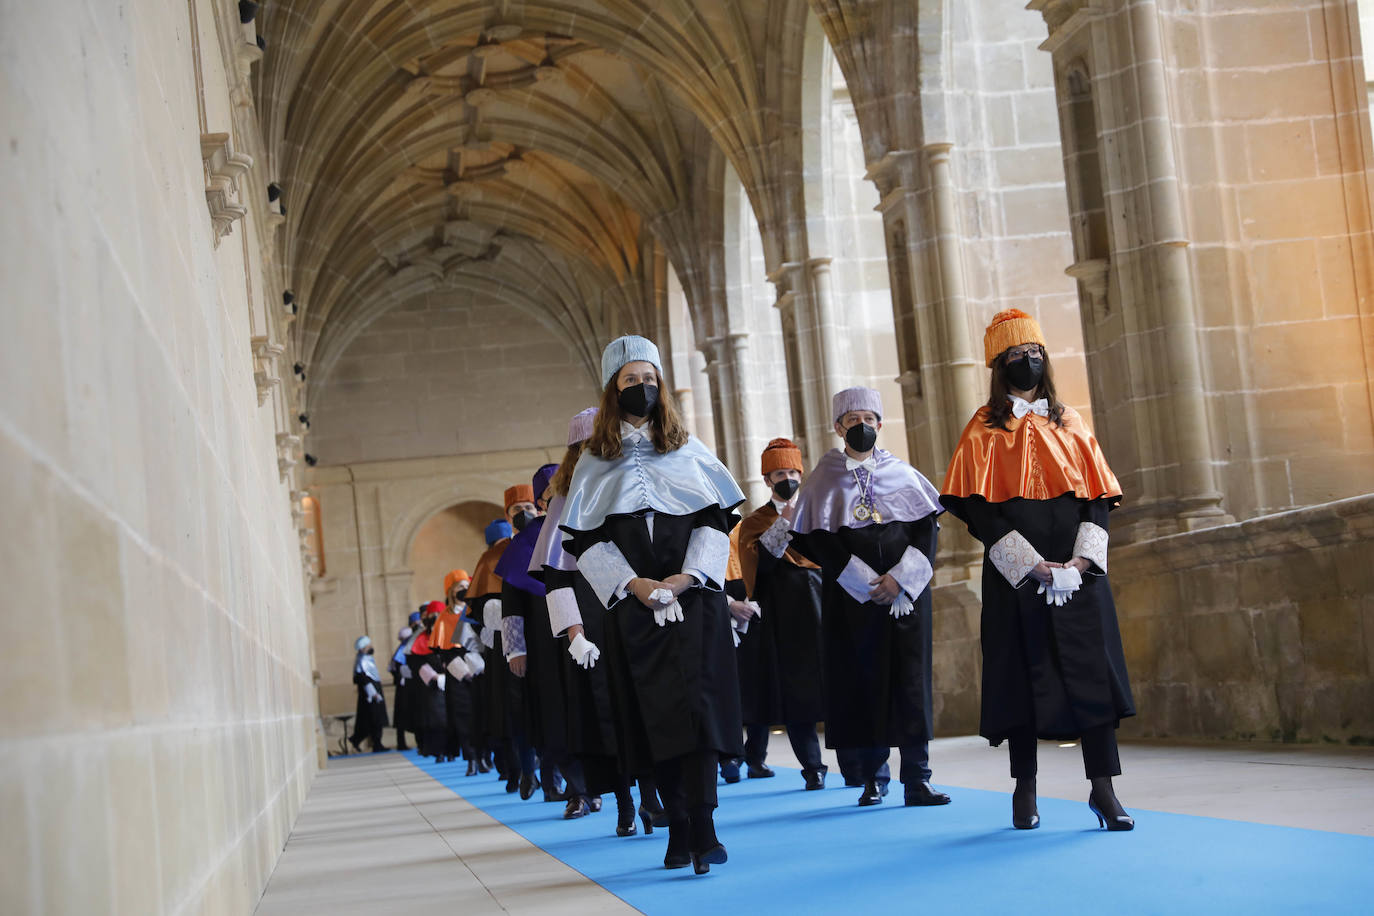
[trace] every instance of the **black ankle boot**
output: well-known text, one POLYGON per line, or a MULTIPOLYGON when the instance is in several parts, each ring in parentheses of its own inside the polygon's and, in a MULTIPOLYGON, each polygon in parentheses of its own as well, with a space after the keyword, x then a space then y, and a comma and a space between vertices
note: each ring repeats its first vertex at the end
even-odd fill
MULTIPOLYGON (((635 822, 636 808, 634 800, 628 789, 624 789, 616 793, 617 817, 616 835, 620 837, 636 836, 637 830, 635 822)), ((652 824, 646 821, 646 832, 652 832, 652 824)))
POLYGON ((671 869, 683 868, 693 864, 690 849, 689 836, 690 824, 687 818, 670 821, 668 825, 669 837, 664 862, 665 868, 671 869))
POLYGON ((709 873, 711 864, 724 864, 728 859, 727 851, 716 836, 713 819, 713 807, 702 806, 693 810, 690 822, 691 862, 697 875, 709 873))
POLYGON ((1039 828, 1040 820, 1038 813, 1036 781, 1035 777, 1017 779, 1017 783, 1012 797, 1013 807, 1013 826, 1017 829, 1027 830, 1039 828))

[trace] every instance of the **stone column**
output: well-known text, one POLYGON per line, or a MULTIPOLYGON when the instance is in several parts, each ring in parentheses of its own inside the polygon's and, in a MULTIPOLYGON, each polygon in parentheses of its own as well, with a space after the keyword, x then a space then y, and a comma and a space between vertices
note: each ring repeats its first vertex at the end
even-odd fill
POLYGON ((700 343, 699 349, 705 360, 705 369, 710 385, 710 391, 715 432, 717 454, 726 465, 732 469, 737 466, 734 458, 733 411, 724 409, 730 401, 725 382, 725 374, 720 357, 720 348, 721 338, 710 338, 700 343))
POLYGON ((762 443, 758 434, 755 411, 752 403, 750 377, 747 352, 749 336, 747 332, 734 332, 727 335, 730 343, 731 370, 736 396, 736 432, 737 440, 734 451, 737 463, 732 467, 738 481, 746 492, 752 505, 756 505, 766 499, 766 491, 759 477, 754 459, 761 450, 762 443))
POLYGON ((838 319, 834 303, 831 258, 814 258, 807 261, 806 265, 814 294, 821 366, 819 374, 827 397, 851 384, 848 361, 845 357, 849 348, 844 326, 838 319))
POLYGON ((691 387, 673 388, 673 393, 687 429, 690 434, 699 438, 693 392, 691 387))
POLYGON ((944 334, 942 342, 949 381, 949 392, 955 425, 948 430, 954 437, 982 403, 980 387, 983 360, 978 359, 974 348, 965 293, 963 266, 959 245, 961 239, 950 167, 950 142, 928 144, 924 147, 929 175, 939 271, 940 312, 944 334))
POLYGON ((1174 427, 1179 468, 1180 523, 1187 529, 1220 523, 1226 517, 1220 505, 1222 497, 1215 480, 1198 333, 1185 218, 1182 207, 1157 6, 1154 2, 1140 2, 1131 7, 1131 30, 1140 114, 1139 126, 1150 211, 1151 245, 1158 273, 1157 295, 1169 364, 1168 383, 1171 402, 1167 410, 1174 427))

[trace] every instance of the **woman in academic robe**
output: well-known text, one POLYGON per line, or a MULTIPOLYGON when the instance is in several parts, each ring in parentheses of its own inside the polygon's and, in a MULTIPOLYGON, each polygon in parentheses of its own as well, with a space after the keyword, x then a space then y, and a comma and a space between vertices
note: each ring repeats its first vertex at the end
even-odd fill
MULTIPOLYGON (((497 648, 500 626, 500 581, 495 574, 495 566, 514 532, 507 518, 499 518, 489 523, 484 530, 486 549, 476 563, 465 599, 467 607, 466 615, 478 636, 485 672, 474 678, 475 718, 480 737, 482 759, 493 763, 500 779, 506 781, 509 775, 507 761, 514 756, 505 748, 508 739, 504 725, 503 676, 509 676, 504 664, 492 664, 503 656, 497 648), (487 609, 489 602, 494 602, 494 607, 487 609), (487 626, 489 620, 495 627, 487 626)), ((515 782, 508 783, 507 791, 515 791, 519 776, 517 768, 514 776, 515 782)))
POLYGON ((591 436, 575 470, 559 527, 566 533, 564 546, 607 615, 601 652, 609 675, 622 769, 631 774, 653 767, 670 821, 665 868, 693 866, 699 875, 728 857, 714 830, 718 755, 739 756, 743 750, 737 674, 724 591, 730 532, 744 494, 719 460, 687 432, 663 379, 658 347, 643 337, 627 336, 613 341, 602 354, 603 396, 591 436))
POLYGON ((967 424, 949 466, 940 500, 984 546, 982 577, 982 703, 980 733, 995 746, 1007 741, 1015 786, 1012 823, 1025 830, 1040 825, 1036 801, 1036 739, 1079 740, 1090 785, 1089 805, 1101 824, 1112 830, 1132 830, 1133 822, 1113 792, 1112 777, 1121 774, 1115 727, 1134 710, 1107 570, 1108 512, 1120 503, 1122 492, 1097 443, 1077 412, 1057 400, 1044 335, 1033 317, 1014 309, 997 313, 985 333, 985 358, 992 375, 989 400, 967 424))
MULTIPOLYGON (((938 491, 918 470, 877 445, 883 410, 879 391, 857 386, 833 395, 834 430, 844 445, 825 454, 801 486, 791 525, 791 546, 822 568, 822 631, 826 689, 826 744, 848 756, 863 786, 859 806, 879 805, 888 791, 884 773, 891 746, 899 747, 906 806, 948 805, 950 797, 932 787, 927 744, 932 736, 932 616, 930 586, 937 541, 938 491)), ((777 554, 787 524, 781 519, 759 538, 777 554)))
POLYGON ((563 717, 560 651, 549 628, 544 584, 529 573, 529 564, 546 519, 543 512, 545 491, 558 466, 550 464, 536 470, 528 493, 533 513, 514 519, 518 529, 495 569, 502 582, 502 637, 508 669, 520 686, 520 721, 525 739, 539 757, 539 777, 531 781, 521 781, 521 798, 527 798, 542 785, 545 801, 567 801, 564 817, 571 819, 590 813, 591 802, 575 765, 569 766, 563 717), (561 774, 565 784, 564 791, 557 786, 561 774))
POLYGON ((762 477, 770 489, 770 499, 742 520, 731 537, 737 543, 741 596, 734 596, 730 606, 739 630, 738 657, 743 715, 746 728, 745 756, 750 779, 775 775, 765 763, 771 725, 784 724, 807 789, 822 789, 827 768, 822 762, 815 724, 825 717, 821 632, 821 579, 817 565, 788 548, 780 558, 760 544, 760 539, 784 514, 791 515, 803 476, 801 451, 791 440, 780 438, 771 440, 761 456, 762 477))
POLYGON ((483 662, 475 651, 481 648, 464 615, 466 606, 462 599, 471 581, 465 570, 455 569, 446 574, 444 582, 445 608, 439 613, 431 632, 430 641, 444 673, 448 675, 444 691, 446 720, 446 757, 453 761, 461 754, 468 762, 468 775, 477 771, 477 741, 472 683, 474 676, 483 671, 483 662))
POLYGON ((364 634, 355 641, 355 662, 353 680, 357 689, 357 699, 354 730, 350 740, 355 750, 361 750, 361 743, 364 738, 370 740, 374 753, 387 750, 382 741, 383 730, 389 723, 382 688, 381 676, 375 662, 374 651, 370 638, 364 634))
POLYGON ((447 760, 447 712, 444 694, 447 678, 437 653, 431 643, 431 634, 435 623, 444 607, 443 602, 433 601, 426 605, 421 620, 421 631, 411 644, 406 663, 417 676, 414 716, 418 753, 422 756, 434 757, 437 763, 447 760))
POLYGON ((620 766, 607 667, 596 663, 600 657, 598 645, 605 642, 606 611, 577 570, 575 560, 562 549, 562 535, 558 526, 576 465, 593 430, 597 408, 587 408, 570 420, 565 454, 549 484, 547 515, 530 562, 530 574, 545 583, 550 626, 562 663, 563 714, 569 754, 579 765, 581 778, 589 797, 614 794, 618 811, 616 835, 624 837, 636 835, 636 806, 629 786, 637 777, 641 796, 638 813, 647 835, 669 823, 658 797, 651 769, 628 775, 620 766))

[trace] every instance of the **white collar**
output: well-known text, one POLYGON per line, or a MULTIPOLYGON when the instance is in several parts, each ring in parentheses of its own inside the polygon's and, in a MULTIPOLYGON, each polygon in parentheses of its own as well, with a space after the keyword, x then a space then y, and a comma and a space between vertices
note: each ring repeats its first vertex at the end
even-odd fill
POLYGON ((1008 397, 1012 404, 1012 413, 1015 418, 1022 419, 1028 412, 1047 418, 1049 414, 1049 406, 1047 398, 1039 398, 1032 402, 1028 402, 1018 396, 1009 394, 1008 397))
POLYGON ((771 498, 772 505, 779 514, 788 506, 788 501, 781 501, 775 498, 771 498))
POLYGON ((858 461, 845 452, 846 470, 851 471, 859 468, 863 468, 871 472, 876 471, 876 455, 871 452, 868 458, 862 461, 858 461))

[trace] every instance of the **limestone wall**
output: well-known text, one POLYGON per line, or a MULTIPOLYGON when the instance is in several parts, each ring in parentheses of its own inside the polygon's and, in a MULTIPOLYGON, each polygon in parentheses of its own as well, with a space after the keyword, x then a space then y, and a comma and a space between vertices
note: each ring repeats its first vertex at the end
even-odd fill
MULTIPOLYGON (((310 490, 320 499, 326 573, 313 583, 312 617, 315 636, 321 713, 326 716, 352 712, 356 696, 352 683, 353 641, 364 632, 372 637, 379 653, 394 646, 394 636, 418 602, 441 598, 443 573, 454 567, 473 568, 482 548, 477 520, 498 512, 505 487, 528 480, 539 465, 560 460, 563 450, 562 439, 543 448, 318 468, 309 475, 310 490)), ((390 678, 384 678, 390 703, 390 678)))
POLYGON ((140 1, 120 4, 9 3, 0 14, 0 201, 0 275, 5 279, 0 340, 0 551, 3 720, 0 724, 0 793, 5 813, 0 880, 7 912, 58 913, 249 912, 264 885, 317 766, 310 653, 299 547, 277 456, 275 399, 258 406, 252 346, 265 295, 255 207, 215 246, 200 135, 234 130, 213 5, 140 1))

